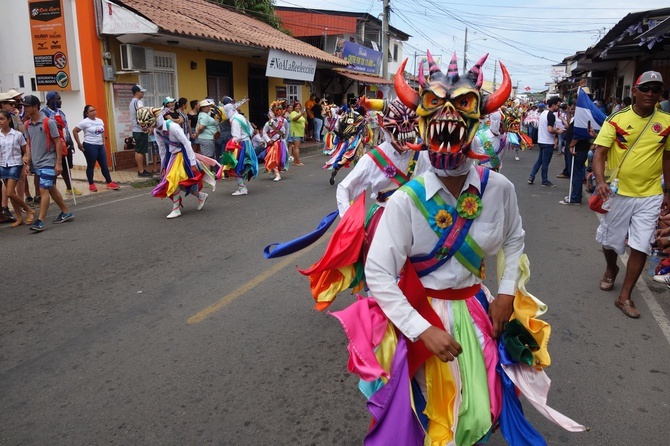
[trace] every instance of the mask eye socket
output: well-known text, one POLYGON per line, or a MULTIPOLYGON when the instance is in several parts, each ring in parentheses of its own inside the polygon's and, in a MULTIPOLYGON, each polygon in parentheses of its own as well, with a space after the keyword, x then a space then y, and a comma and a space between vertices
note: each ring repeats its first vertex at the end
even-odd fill
POLYGON ((422 98, 422 102, 423 108, 432 109, 443 105, 445 101, 429 91, 424 94, 422 98))
POLYGON ((452 99, 452 102, 459 111, 464 112, 469 114, 473 114, 478 111, 478 98, 476 94, 468 93, 470 94, 465 94, 452 99))

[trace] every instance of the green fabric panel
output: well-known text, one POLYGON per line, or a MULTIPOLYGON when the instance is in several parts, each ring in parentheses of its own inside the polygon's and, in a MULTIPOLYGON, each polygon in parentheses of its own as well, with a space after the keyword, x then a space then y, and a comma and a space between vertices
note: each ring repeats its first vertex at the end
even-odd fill
POLYGON ((509 322, 506 325, 502 340, 506 350, 512 358, 518 362, 527 364, 532 367, 534 363, 533 351, 537 351, 540 347, 529 331, 522 325, 518 319, 514 319, 509 322))
POLYGON ((474 327, 475 323, 471 317, 465 301, 451 301, 454 321, 453 326, 453 335, 456 341, 461 345, 463 352, 458 357, 458 361, 462 386, 462 402, 455 436, 456 444, 461 445, 473 445, 487 433, 491 427, 490 399, 487 374, 482 350, 474 327))

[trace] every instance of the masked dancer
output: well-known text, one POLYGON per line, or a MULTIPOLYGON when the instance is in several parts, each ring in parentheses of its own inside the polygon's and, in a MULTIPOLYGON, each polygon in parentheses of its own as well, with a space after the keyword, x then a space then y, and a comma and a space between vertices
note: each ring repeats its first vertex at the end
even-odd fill
POLYGON ((279 100, 271 103, 268 115, 269 119, 262 129, 262 138, 266 143, 265 168, 266 172, 271 172, 275 174, 274 181, 276 182, 281 180, 280 171, 287 171, 289 167, 288 150, 286 143, 286 138, 288 134, 289 126, 288 120, 284 116, 284 108, 285 100, 279 100))
POLYGON ((161 165, 161 180, 151 193, 155 197, 162 198, 169 197, 172 202, 172 211, 167 215, 167 219, 173 219, 181 216, 181 209, 182 205, 181 190, 186 196, 193 195, 198 201, 197 209, 202 210, 209 195, 201 191, 203 183, 204 172, 197 160, 189 139, 184 133, 180 125, 168 120, 163 119, 162 108, 140 107, 136 115, 138 124, 146 134, 153 130, 159 150, 161 165))
POLYGON ((484 56, 464 76, 458 73, 456 53, 445 75, 428 53, 429 79, 419 69, 419 93, 406 84, 403 74, 407 59, 401 64, 395 78, 395 88, 400 100, 419 115, 420 148, 427 150, 434 169, 407 183, 392 195, 379 222, 365 262, 365 275, 371 298, 360 298, 347 309, 335 313, 349 338, 349 369, 361 377, 359 388, 366 395, 373 422, 364 442, 368 446, 471 445, 485 443, 498 426, 509 445, 543 445, 547 443, 524 417, 517 391, 525 395, 543 415, 569 431, 582 431, 586 428, 545 405, 550 383, 543 370, 550 362, 547 347, 550 326, 538 318, 547 310, 545 305, 526 291, 525 284, 529 277, 528 260, 524 253, 524 236, 513 184, 500 174, 472 164, 472 158, 484 159, 470 148, 481 115, 492 113, 504 103, 512 90, 508 72, 501 63, 502 87, 489 95, 482 94, 484 56), (501 277, 495 296, 482 283, 485 277, 484 257, 499 254, 498 272, 501 277))
POLYGON ((350 108, 343 106, 342 112, 338 119, 335 132, 336 137, 334 153, 330 160, 325 164, 324 169, 331 170, 330 184, 334 185, 336 175, 339 170, 344 167, 348 169, 353 161, 354 165, 365 152, 365 147, 368 137, 368 130, 366 121, 364 116, 350 108))
POLYGON ((245 100, 238 103, 231 103, 224 106, 224 111, 231 124, 231 133, 232 137, 228 142, 226 146, 226 151, 223 156, 223 171, 228 175, 235 177, 238 186, 236 191, 232 193, 233 196, 248 195, 248 190, 245 183, 257 176, 258 170, 258 163, 256 155, 251 142, 251 137, 253 134, 253 128, 246 118, 237 111, 238 106, 247 101, 245 100))

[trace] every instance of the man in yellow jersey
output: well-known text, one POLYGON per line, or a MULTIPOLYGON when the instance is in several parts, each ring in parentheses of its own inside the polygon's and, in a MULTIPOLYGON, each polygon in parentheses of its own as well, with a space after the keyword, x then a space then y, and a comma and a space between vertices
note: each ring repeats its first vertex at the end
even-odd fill
POLYGON ((646 71, 638 78, 633 89, 634 104, 613 114, 606 119, 595 142, 596 148, 593 163, 593 169, 596 179, 596 192, 602 200, 611 200, 610 210, 603 217, 597 231, 596 240, 603 245, 603 250, 607 266, 599 287, 606 292, 612 290, 618 272, 617 255, 624 254, 627 237, 630 254, 623 284, 615 305, 627 316, 637 318, 640 314, 631 298, 631 293, 643 269, 647 256, 650 252, 659 213, 666 215, 670 210, 670 137, 670 114, 657 109, 656 105, 663 92, 663 80, 660 72, 646 71), (606 165, 611 170, 619 171, 607 179, 618 186, 618 191, 606 183, 605 170, 606 165), (661 173, 666 180, 666 190, 661 183, 661 173))

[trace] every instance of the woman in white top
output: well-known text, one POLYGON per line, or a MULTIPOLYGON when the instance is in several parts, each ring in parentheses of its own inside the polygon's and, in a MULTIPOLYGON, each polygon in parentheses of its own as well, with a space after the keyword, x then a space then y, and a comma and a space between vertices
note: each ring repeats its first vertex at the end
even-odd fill
POLYGON ((27 216, 26 223, 33 224, 35 217, 35 213, 16 192, 16 187, 18 182, 23 180, 27 176, 30 160, 30 150, 23 135, 18 131, 13 128, 12 116, 8 111, 2 110, 0 113, 0 179, 4 181, 8 197, 11 202, 16 215, 16 220, 10 227, 17 227, 25 223, 21 211, 24 210, 27 216))
POLYGON ((84 153, 87 163, 86 173, 90 192, 97 192, 97 188, 94 182, 94 171, 96 163, 98 163, 107 184, 107 188, 113 190, 118 190, 119 186, 112 181, 108 167, 107 158, 104 142, 104 123, 101 119, 97 118, 97 110, 91 105, 86 105, 83 112, 84 119, 73 129, 73 137, 79 149, 84 153), (79 132, 84 131, 84 135, 83 144, 79 137, 79 132))

